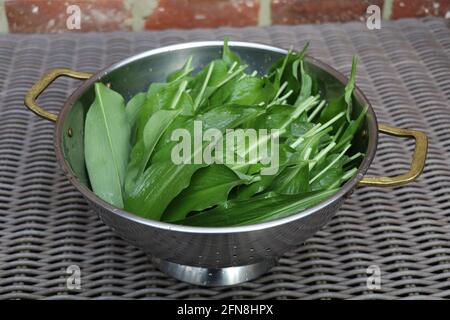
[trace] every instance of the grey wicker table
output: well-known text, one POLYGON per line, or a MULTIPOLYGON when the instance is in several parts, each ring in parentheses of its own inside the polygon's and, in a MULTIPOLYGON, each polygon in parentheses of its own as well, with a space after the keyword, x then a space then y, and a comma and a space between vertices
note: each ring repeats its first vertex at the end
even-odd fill
MULTIPOLYGON (((0 298, 256 298, 260 299, 377 298, 450 298, 450 30, 443 19, 384 21, 381 30, 370 31, 361 23, 282 27, 129 33, 43 35, 0 35, 0 298), (422 177, 415 184, 391 189, 359 188, 324 230, 295 250, 283 256, 278 266, 259 279, 236 287, 220 288, 201 288, 178 282, 165 276, 150 263, 142 252, 119 239, 88 209, 85 201, 63 176, 56 163, 53 147, 53 124, 38 118, 23 107, 23 98, 26 91, 47 69, 63 66, 85 71, 95 71, 129 55, 168 44, 200 40, 222 39, 224 35, 230 35, 231 39, 266 43, 278 46, 300 48, 306 41, 310 41, 310 54, 329 63, 348 75, 352 55, 356 53, 360 59, 357 82, 374 106, 380 122, 427 131, 430 139, 428 164, 422 177), (66 285, 69 265, 78 265, 81 270, 81 290, 69 290, 66 285), (381 288, 369 290, 367 286, 367 267, 377 265, 381 271, 381 288)), ((407 170, 413 145, 409 142, 383 136, 370 173, 375 175, 398 174, 407 170)), ((56 113, 77 83, 60 79, 40 100, 48 109, 56 113)))

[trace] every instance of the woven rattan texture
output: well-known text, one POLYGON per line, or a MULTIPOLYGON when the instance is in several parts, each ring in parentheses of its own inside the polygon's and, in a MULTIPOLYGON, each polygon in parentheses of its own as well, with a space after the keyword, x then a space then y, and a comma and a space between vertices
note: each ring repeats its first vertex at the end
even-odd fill
MULTIPOLYGON (((261 299, 376 298, 450 298, 450 290, 450 32, 444 19, 384 21, 381 30, 370 31, 361 23, 281 27, 128 33, 42 35, 0 35, 0 298, 257 298, 261 299), (88 209, 85 201, 60 172, 55 159, 53 147, 53 124, 39 118, 26 110, 22 102, 26 91, 47 69, 64 66, 84 71, 95 71, 132 54, 169 44, 200 40, 222 39, 224 35, 230 35, 231 39, 266 43, 287 48, 299 48, 310 40, 310 54, 348 74, 353 53, 360 58, 356 81, 374 106, 380 122, 427 131, 430 139, 429 156, 425 172, 417 182, 403 187, 383 189, 360 187, 347 202, 327 227, 294 251, 284 255, 277 267, 257 280, 232 288, 204 288, 188 285, 169 278, 157 270, 140 251, 118 238, 88 209), (73 263, 81 268, 81 290, 68 290, 66 268, 73 263), (367 267, 377 265, 381 271, 381 289, 368 290, 367 284, 367 267)), ((410 141, 383 136, 370 174, 393 175, 407 170, 413 145, 410 141)), ((56 113, 77 83, 59 79, 39 101, 48 109, 56 113)))

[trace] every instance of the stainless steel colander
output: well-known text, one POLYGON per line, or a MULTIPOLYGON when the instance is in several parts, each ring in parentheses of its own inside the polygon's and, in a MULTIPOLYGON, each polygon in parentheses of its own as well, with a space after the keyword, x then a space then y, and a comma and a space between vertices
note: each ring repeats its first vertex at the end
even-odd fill
MULTIPOLYGON (((346 183, 334 196, 311 208, 285 218, 249 226, 213 228, 182 226, 145 219, 112 206, 99 198, 90 190, 84 161, 83 144, 84 118, 94 98, 93 84, 97 81, 111 83, 113 88, 128 99, 138 92, 146 91, 150 82, 163 81, 170 72, 181 67, 189 56, 193 56, 193 66, 197 68, 203 67, 213 59, 221 57, 223 41, 213 41, 181 44, 152 50, 130 57, 94 74, 64 69, 54 69, 45 74, 30 90, 25 99, 26 106, 41 117, 56 122, 55 145, 57 160, 70 182, 84 195, 91 207, 112 230, 129 242, 145 251, 162 271, 180 280, 199 285, 232 285, 256 278, 272 267, 283 253, 299 245, 325 225, 338 210, 345 199, 357 185, 386 186, 396 186, 413 181, 423 171, 427 152, 427 139, 424 133, 413 130, 395 128, 377 124, 376 116, 369 102, 359 89, 355 90, 356 104, 354 110, 357 115, 365 104, 369 106, 365 124, 358 134, 354 149, 365 154, 355 177, 346 183), (364 177, 375 155, 378 132, 414 138, 416 143, 410 171, 398 177, 364 177), (58 115, 45 111, 36 102, 37 97, 60 75, 86 80, 67 100, 58 115)), ((260 44, 230 41, 230 46, 252 70, 265 73, 274 61, 286 54, 287 50, 260 44)), ((308 56, 304 67, 325 84, 325 93, 330 96, 343 91, 347 78, 329 66, 308 56)))

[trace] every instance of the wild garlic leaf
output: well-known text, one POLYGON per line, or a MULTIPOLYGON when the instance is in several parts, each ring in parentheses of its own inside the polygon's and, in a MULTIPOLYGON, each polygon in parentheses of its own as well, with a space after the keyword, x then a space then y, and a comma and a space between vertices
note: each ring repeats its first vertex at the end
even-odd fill
POLYGON ((181 113, 181 110, 175 110, 160 110, 153 115, 149 120, 146 125, 144 129, 143 140, 146 152, 147 155, 143 157, 143 166, 140 173, 142 173, 144 168, 146 167, 154 149, 157 143, 162 135, 175 118, 181 113))
MULTIPOLYGON (((131 190, 127 190, 127 195, 125 203, 125 208, 147 218, 159 220, 169 203, 184 189, 188 186, 192 176, 197 170, 207 165, 202 161, 198 164, 193 164, 195 160, 196 155, 202 152, 204 145, 197 146, 192 144, 187 160, 180 164, 174 164, 172 157, 173 148, 179 143, 175 141, 158 150, 151 159, 150 165, 136 181, 131 190)), ((202 121, 204 130, 210 128, 215 128, 222 132, 229 128, 235 128, 247 120, 260 114, 259 108, 250 106, 223 106, 220 108, 216 108, 203 114, 200 114, 186 123, 186 129, 194 136, 194 120, 202 121)))
POLYGON ((311 191, 322 190, 326 190, 330 186, 336 183, 341 181, 341 179, 345 173, 344 166, 348 160, 348 156, 342 156, 340 157, 338 153, 334 153, 329 155, 314 168, 309 176, 312 177, 316 176, 320 173, 323 172, 318 179, 317 179, 310 184, 311 191), (331 162, 336 161, 325 171, 324 171, 331 162))
POLYGON ((123 201, 123 187, 125 179, 125 173, 129 155, 130 127, 129 121, 126 113, 124 100, 121 95, 100 83, 95 83, 95 99, 87 113, 85 123, 85 157, 86 165, 92 189, 96 195, 111 204, 120 208, 124 208, 123 201))
POLYGON ((339 150, 351 141, 352 141, 355 135, 361 127, 365 119, 367 113, 368 107, 367 104, 359 115, 357 119, 353 120, 351 120, 349 124, 346 128, 342 135, 339 139, 339 141, 336 147, 335 146, 335 150, 339 150))
POLYGON ((148 164, 151 156, 157 144, 170 125, 185 109, 187 105, 192 104, 192 100, 183 100, 183 95, 187 95, 184 91, 187 85, 187 81, 184 81, 179 84, 176 94, 167 101, 165 101, 162 105, 168 109, 159 109, 150 116, 142 131, 142 135, 138 135, 136 143, 132 150, 130 159, 127 169, 125 191, 129 191, 138 176, 142 175, 148 164))
POLYGON ((309 42, 307 42, 304 46, 301 51, 297 53, 290 50, 288 51, 287 55, 280 58, 270 67, 268 74, 270 75, 274 75, 277 69, 281 70, 281 75, 289 64, 292 64, 295 60, 299 59, 303 59, 306 54, 307 51, 309 46, 309 42))
POLYGON ((280 89, 282 85, 282 81, 284 73, 284 71, 287 65, 288 61, 290 61, 292 57, 292 53, 290 49, 285 57, 280 58, 278 61, 273 64, 269 70, 269 79, 271 79, 273 83, 276 90, 280 89))
POLYGON ((258 105, 262 103, 267 104, 271 101, 275 94, 276 93, 273 85, 266 78, 260 77, 246 77, 242 79, 234 82, 234 84, 229 93, 229 95, 225 101, 222 101, 222 103, 231 103, 245 105, 258 105))
POLYGON ((274 193, 265 194, 246 200, 230 200, 223 204, 215 208, 175 222, 178 224, 194 226, 215 227, 238 226, 264 222, 285 217, 304 210, 323 201, 325 199, 336 193, 338 189, 334 189, 324 191, 305 193, 293 195, 281 195, 274 193))
POLYGON ((167 82, 171 82, 183 79, 191 75, 192 70, 193 72, 192 62, 193 58, 191 55, 181 69, 171 72, 167 78, 167 82))
POLYGON ((146 169, 142 175, 138 176, 133 187, 127 190, 125 201, 125 209, 146 218, 156 220, 160 220, 163 212, 175 196, 189 185, 192 175, 199 169, 205 165, 200 164, 182 165, 176 165, 170 160, 150 164, 149 168, 146 169))
POLYGON ((229 83, 233 83, 243 75, 243 72, 246 66, 233 67, 235 66, 230 67, 222 60, 214 60, 197 74, 192 82, 192 90, 191 95, 195 101, 194 108, 197 113, 209 110, 208 108, 209 100, 216 92, 229 83))
MULTIPOLYGON (((242 153, 241 157, 245 159, 254 150, 258 150, 262 146, 273 139, 276 139, 276 137, 279 137, 286 132, 291 124, 304 113, 307 108, 315 106, 317 103, 317 97, 310 97, 291 110, 289 117, 283 119, 279 124, 279 126, 276 131, 271 130, 267 135, 265 139, 258 139, 246 145, 245 152, 242 153)), ((239 168, 244 166, 238 163, 229 165, 233 170, 239 170, 239 168)), ((257 160, 260 161, 259 157, 257 160)))
POLYGON ((239 187, 236 195, 236 199, 240 200, 244 200, 248 199, 257 194, 264 192, 271 184, 276 177, 276 175, 262 175, 259 180, 251 184, 239 187))
POLYGON ((260 174, 261 169, 266 166, 260 163, 251 165, 248 169, 247 172, 248 175, 253 175, 258 178, 251 183, 247 185, 242 185, 238 187, 238 191, 235 198, 242 200, 248 199, 255 195, 263 192, 267 190, 278 175, 283 171, 285 167, 291 164, 291 157, 295 154, 295 150, 291 148, 285 144, 281 144, 279 151, 279 169, 275 174, 265 175, 260 174))
POLYGON ((229 192, 235 187, 241 184, 251 183, 251 177, 240 177, 233 171, 222 164, 213 164, 207 167, 202 168, 195 173, 190 181, 190 185, 179 194, 169 205, 162 217, 162 221, 170 222, 185 218, 188 213, 192 211, 200 211, 211 207, 227 200, 229 192))
MULTIPOLYGON (((346 114, 347 110, 347 106, 345 101, 345 97, 343 95, 331 101, 322 111, 319 118, 320 123, 325 123, 332 119, 339 114, 343 112, 346 114)), ((335 125, 335 129, 342 125, 346 121, 345 117, 341 117, 335 125)))
POLYGON ((204 99, 204 95, 205 91, 208 86, 213 86, 226 78, 228 73, 228 67, 226 63, 222 60, 214 60, 206 66, 198 73, 194 77, 192 81, 192 90, 190 94, 194 101, 200 101, 204 99))
MULTIPOLYGON (((295 106, 307 99, 312 93, 312 78, 305 72, 304 67, 303 61, 299 60, 295 61, 300 63, 301 77, 301 87, 300 92, 295 102, 295 106)), ((296 69, 299 67, 294 63, 294 68, 296 69)))
POLYGON ((356 56, 353 56, 351 74, 348 82, 345 88, 344 97, 345 97, 345 101, 347 105, 347 110, 346 114, 347 120, 349 123, 351 121, 352 107, 352 98, 355 85, 356 69, 357 64, 357 60, 356 56))
POLYGON ((146 124, 148 120, 152 115, 152 114, 161 109, 168 109, 172 101, 175 97, 177 95, 180 84, 177 82, 173 82, 169 83, 152 83, 150 86, 146 96, 146 99, 139 112, 136 123, 136 133, 138 137, 142 137, 143 131, 146 124))
MULTIPOLYGON (((344 153, 349 149, 351 145, 349 144, 338 154, 333 154, 329 155, 319 168, 312 172, 309 181, 310 185, 314 186, 314 183, 321 180, 326 177, 329 172, 337 169, 342 170, 341 175, 345 174, 343 173, 343 167, 347 161, 348 157, 344 153)), ((328 187, 335 185, 334 184, 328 184, 328 187)), ((339 180, 340 181, 341 177, 339 180)))
POLYGON ((131 186, 134 184, 137 177, 143 174, 148 164, 154 149, 159 140, 173 120, 180 114, 181 110, 159 110, 150 117, 145 127, 142 139, 138 140, 132 150, 129 163, 127 167, 126 182, 126 190, 130 190, 131 186))
MULTIPOLYGON (((204 113, 199 114, 194 117, 185 119, 182 127, 189 132, 192 138, 194 135, 194 121, 201 122, 203 131, 205 131, 211 128, 217 129, 223 133, 227 129, 233 129, 254 118, 262 114, 264 110, 257 106, 233 105, 222 105, 224 106, 217 107, 204 113)), ((165 161, 171 158, 171 154, 173 149, 179 142, 171 139, 163 145, 158 146, 155 150, 155 153, 151 160, 152 162, 165 161)), ((170 130, 178 129, 174 126, 165 131, 168 138, 173 134, 170 130)), ((195 150, 194 150, 193 146, 191 152, 193 154, 195 150)))
POLYGON ((352 66, 351 75, 342 95, 335 99, 330 102, 327 107, 324 108, 320 115, 320 122, 324 123, 328 121, 341 112, 345 112, 346 118, 339 119, 339 121, 335 124, 335 128, 338 128, 343 123, 351 121, 352 105, 352 97, 355 83, 356 65, 358 60, 354 56, 352 66))
POLYGON ((130 128, 133 128, 137 119, 140 109, 144 103, 146 99, 146 93, 138 93, 130 99, 128 103, 127 102, 126 107, 125 109, 130 126, 130 128))
POLYGON ((239 56, 230 50, 228 44, 228 37, 224 37, 224 42, 222 58, 230 67, 234 64, 235 66, 239 66, 241 63, 239 56))
POLYGON ((280 194, 295 194, 307 192, 309 191, 309 163, 300 161, 302 162, 293 166, 286 167, 274 180, 272 184, 270 189, 280 194))
POLYGON ((293 94, 288 98, 288 103, 293 104, 300 91, 300 83, 297 78, 298 74, 298 68, 295 68, 294 64, 298 65, 299 61, 303 61, 307 49, 310 43, 306 43, 302 50, 300 52, 296 53, 289 50, 286 56, 281 58, 276 62, 272 66, 269 70, 269 78, 272 79, 276 90, 278 90, 285 82, 287 85, 285 91, 287 92, 292 90, 293 94))

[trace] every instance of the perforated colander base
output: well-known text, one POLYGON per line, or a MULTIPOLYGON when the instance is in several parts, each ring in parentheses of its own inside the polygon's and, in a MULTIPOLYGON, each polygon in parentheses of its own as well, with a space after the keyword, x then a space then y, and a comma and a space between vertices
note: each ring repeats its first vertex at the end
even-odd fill
MULTIPOLYGON (((383 21, 381 30, 370 31, 361 23, 308 26, 154 32, 50 35, 0 35, 0 298, 52 298, 65 297, 88 298, 281 298, 450 298, 450 169, 450 33, 443 19, 383 21), (357 83, 372 103, 378 116, 379 122, 426 131, 430 139, 429 157, 426 170, 417 182, 408 186, 389 189, 359 188, 325 229, 296 250, 284 255, 277 267, 257 280, 232 288, 201 288, 178 282, 158 271, 139 250, 119 239, 87 209, 86 203, 61 173, 55 159, 53 147, 53 124, 38 118, 23 107, 23 98, 27 89, 49 68, 66 67, 84 71, 95 71, 132 54, 174 43, 202 40, 222 39, 225 34, 232 39, 266 43, 287 48, 300 48, 310 40, 310 54, 348 74, 354 52, 359 56, 357 83), (66 285, 67 277, 66 270, 72 264, 81 268, 81 290, 69 290, 66 285), (367 289, 367 267, 377 265, 381 271, 381 290, 367 289)), ((413 144, 404 140, 382 136, 377 155, 370 172, 374 175, 394 175, 407 171, 413 144)), ((58 111, 76 83, 59 79, 39 101, 49 110, 58 111)))

